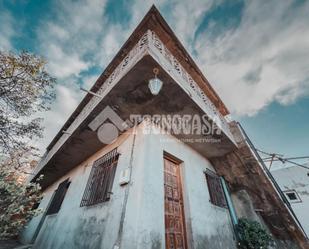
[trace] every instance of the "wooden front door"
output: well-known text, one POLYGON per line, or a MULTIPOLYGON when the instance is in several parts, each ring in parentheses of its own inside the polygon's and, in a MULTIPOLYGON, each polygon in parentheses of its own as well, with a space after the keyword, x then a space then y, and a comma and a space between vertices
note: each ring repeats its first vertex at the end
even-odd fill
POLYGON ((166 249, 186 249, 186 235, 185 224, 183 203, 182 186, 180 174, 180 166, 176 163, 171 160, 164 158, 164 178, 165 200, 165 231, 166 245, 166 249))

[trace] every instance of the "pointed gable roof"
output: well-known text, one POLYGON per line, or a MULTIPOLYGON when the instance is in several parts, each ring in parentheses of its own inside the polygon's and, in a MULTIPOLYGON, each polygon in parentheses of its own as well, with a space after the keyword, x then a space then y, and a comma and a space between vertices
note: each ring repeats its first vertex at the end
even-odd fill
MULTIPOLYGON (((155 6, 154 4, 145 16, 109 64, 91 88, 92 93, 98 91, 100 88, 112 73, 138 41, 147 30, 153 30, 160 39, 173 55, 190 75, 213 103, 223 116, 230 114, 223 102, 215 91, 194 61, 174 33, 155 6)), ((50 150, 61 136, 63 131, 67 129, 93 96, 91 94, 87 94, 74 111, 58 133, 51 142, 46 150, 50 150)))

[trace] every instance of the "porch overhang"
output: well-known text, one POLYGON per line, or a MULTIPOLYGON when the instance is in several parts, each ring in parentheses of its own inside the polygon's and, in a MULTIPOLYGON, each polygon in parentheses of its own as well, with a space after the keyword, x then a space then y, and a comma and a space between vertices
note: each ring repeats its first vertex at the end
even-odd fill
MULTIPOLYGON (((115 69, 96 93, 103 97, 92 96, 89 101, 70 124, 66 130, 46 153, 35 170, 34 178, 41 174, 46 175, 41 183, 45 188, 59 177, 81 163, 104 146, 99 140, 96 132, 89 128, 89 123, 107 106, 111 106, 123 120, 130 119, 131 114, 148 115, 158 114, 173 115, 178 114, 183 115, 190 114, 205 115, 222 131, 220 134, 208 135, 206 139, 215 138, 219 143, 187 143, 194 149, 208 158, 221 156, 235 149, 236 145, 228 124, 222 114, 179 62, 165 46, 153 31, 147 30, 137 43, 119 65, 115 69), (160 68, 160 78, 164 83, 162 89, 158 96, 153 96, 148 89, 148 80, 153 77, 153 67, 160 68)), ((205 138, 204 135, 183 136, 179 133, 178 138, 205 138)))

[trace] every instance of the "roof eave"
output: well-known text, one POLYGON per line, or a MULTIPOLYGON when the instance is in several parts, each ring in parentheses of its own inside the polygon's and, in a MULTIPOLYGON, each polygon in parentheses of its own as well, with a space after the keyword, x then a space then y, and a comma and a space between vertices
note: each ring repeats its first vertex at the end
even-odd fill
MULTIPOLYGON (((177 51, 181 51, 182 55, 178 53, 174 57, 180 57, 179 60, 181 64, 185 67, 195 71, 195 78, 200 76, 201 80, 196 81, 214 103, 223 116, 230 114, 223 102, 211 86, 208 81, 194 61, 162 16, 156 7, 153 4, 148 12, 126 41, 112 60, 103 72, 96 81, 94 85, 91 87, 91 91, 95 92, 103 85, 105 81, 133 47, 138 41, 143 34, 149 29, 158 29, 158 23, 164 32, 165 30, 165 34, 158 34, 158 36, 162 35, 166 35, 171 37, 171 41, 173 41, 173 47, 177 48, 177 51)), ((53 139, 46 149, 47 151, 51 149, 61 136, 63 132, 67 129, 84 107, 90 100, 92 95, 88 93, 86 95, 53 139)))

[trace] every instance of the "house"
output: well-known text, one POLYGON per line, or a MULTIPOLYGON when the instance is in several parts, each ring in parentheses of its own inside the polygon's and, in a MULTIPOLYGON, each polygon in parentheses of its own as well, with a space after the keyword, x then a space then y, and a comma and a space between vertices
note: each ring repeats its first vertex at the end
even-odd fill
POLYGON ((291 166, 282 168, 271 171, 272 174, 278 183, 283 192, 286 196, 291 206, 302 226, 308 237, 309 235, 309 216, 308 212, 309 208, 309 167, 307 168, 302 167, 298 166, 291 166))
POLYGON ((228 122, 229 111, 155 7, 152 7, 47 148, 46 153, 35 170, 33 180, 43 173, 42 187, 45 195, 39 207, 45 210, 42 214, 32 219, 21 236, 24 243, 34 243, 34 248, 55 249, 59 248, 150 249, 171 249, 236 248, 237 238, 235 227, 240 216, 257 220, 271 232, 276 242, 275 248, 309 248, 306 239, 299 225, 278 191, 269 174, 258 159, 253 147, 237 122, 228 122))

